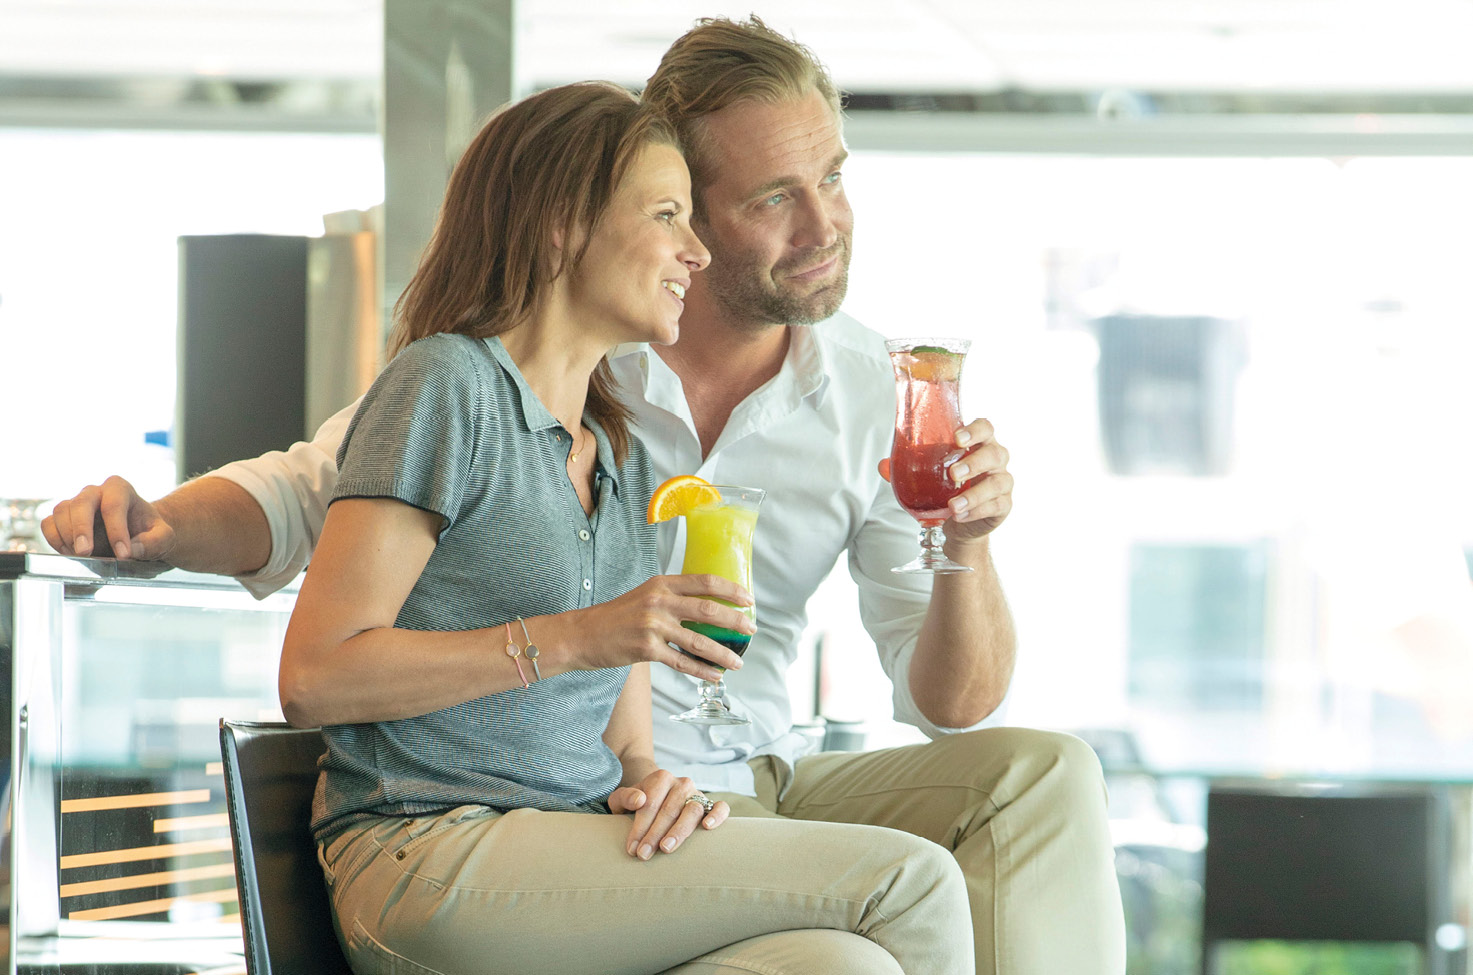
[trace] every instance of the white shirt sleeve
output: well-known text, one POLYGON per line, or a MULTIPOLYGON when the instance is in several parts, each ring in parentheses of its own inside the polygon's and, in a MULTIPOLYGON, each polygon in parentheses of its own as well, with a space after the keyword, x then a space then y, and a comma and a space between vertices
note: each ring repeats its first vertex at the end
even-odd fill
POLYGON ((244 488, 260 505, 270 526, 271 553, 265 565, 255 572, 236 577, 259 600, 291 582, 307 565, 317 542, 337 480, 337 450, 361 400, 349 405, 323 423, 312 440, 299 442, 284 451, 272 451, 254 459, 230 463, 204 476, 225 478, 244 488))
POLYGON ((889 484, 881 480, 868 516, 848 550, 850 574, 858 586, 861 622, 876 644, 881 664, 893 686, 894 720, 915 726, 930 738, 1004 724, 1006 698, 993 713, 974 725, 958 728, 939 726, 927 719, 915 703, 909 685, 909 668, 929 605, 932 576, 928 574, 896 574, 889 570, 914 558, 918 550, 917 524, 896 502, 889 484))

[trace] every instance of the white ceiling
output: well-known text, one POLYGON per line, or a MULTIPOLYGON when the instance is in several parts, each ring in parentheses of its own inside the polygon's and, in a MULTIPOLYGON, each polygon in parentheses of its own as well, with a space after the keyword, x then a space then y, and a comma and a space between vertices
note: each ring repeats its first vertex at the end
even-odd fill
MULTIPOLYGON (((1473 0, 780 0, 706 0, 522 0, 518 5, 521 79, 539 85, 594 76, 640 85, 667 44, 701 15, 758 13, 814 48, 828 63, 841 87, 859 92, 988 91, 1011 87, 1037 91, 1102 89, 1405 93, 1473 93, 1473 0)), ((0 4, 0 74, 62 77, 215 76, 249 79, 302 78, 369 79, 378 75, 382 39, 381 0, 3 0, 0 4)))

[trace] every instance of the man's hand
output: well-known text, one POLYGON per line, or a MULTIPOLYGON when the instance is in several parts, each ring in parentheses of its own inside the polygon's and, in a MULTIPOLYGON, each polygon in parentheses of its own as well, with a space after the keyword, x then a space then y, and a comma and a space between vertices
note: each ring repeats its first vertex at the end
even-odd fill
POLYGON ((119 559, 161 560, 166 558, 175 546, 175 531, 152 504, 138 496, 132 485, 121 477, 111 476, 100 485, 89 485, 73 498, 57 503, 51 515, 42 520, 42 531, 48 543, 60 554, 82 556, 113 556, 119 559))
POLYGON ((956 433, 956 442, 966 453, 948 468, 948 474, 957 485, 965 485, 964 491, 949 502, 953 514, 944 528, 947 537, 962 540, 984 537, 998 527, 1011 511, 1012 476, 1007 470, 1009 452, 996 440, 993 425, 987 419, 976 419, 956 433))
MULTIPOLYGON (((1013 477, 1007 470, 1009 452, 995 440, 995 430, 987 419, 976 419, 955 433, 956 444, 965 451, 948 467, 948 475, 954 483, 965 487, 950 503, 952 515, 943 528, 947 539, 961 541, 985 537, 998 527, 1010 512, 1013 477)), ((890 466, 889 457, 879 462, 879 473, 889 482, 890 466)))
POLYGON ((626 853, 643 860, 649 860, 657 850, 672 854, 694 831, 698 824, 706 830, 714 829, 726 820, 731 810, 725 801, 717 801, 708 813, 699 802, 689 801, 693 796, 702 796, 689 778, 677 777, 667 770, 658 769, 644 777, 637 785, 617 788, 608 798, 608 806, 613 814, 633 813, 633 822, 626 840, 626 853))

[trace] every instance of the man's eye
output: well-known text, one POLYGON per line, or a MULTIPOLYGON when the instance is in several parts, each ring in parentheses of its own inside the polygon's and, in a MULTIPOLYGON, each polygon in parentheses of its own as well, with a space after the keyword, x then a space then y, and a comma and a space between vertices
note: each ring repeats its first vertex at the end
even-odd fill
POLYGON ((842 173, 837 171, 827 175, 823 181, 825 185, 837 183, 841 180, 842 173))
POLYGON ((777 193, 767 198, 763 201, 763 205, 768 206, 774 206, 784 201, 787 198, 785 193, 777 193))
POLYGON ((657 213, 657 219, 669 223, 673 222, 677 214, 675 210, 665 210, 657 213))

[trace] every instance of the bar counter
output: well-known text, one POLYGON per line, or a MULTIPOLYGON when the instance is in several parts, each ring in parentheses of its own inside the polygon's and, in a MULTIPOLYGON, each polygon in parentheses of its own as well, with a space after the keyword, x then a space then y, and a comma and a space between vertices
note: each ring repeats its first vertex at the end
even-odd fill
POLYGON ((239 921, 216 730, 220 717, 280 720, 275 671, 296 589, 256 601, 232 580, 133 563, 26 553, 0 553, 0 649, 9 675, 0 694, 3 784, 0 815, 0 924, 4 924, 3 973, 242 972, 239 921))

